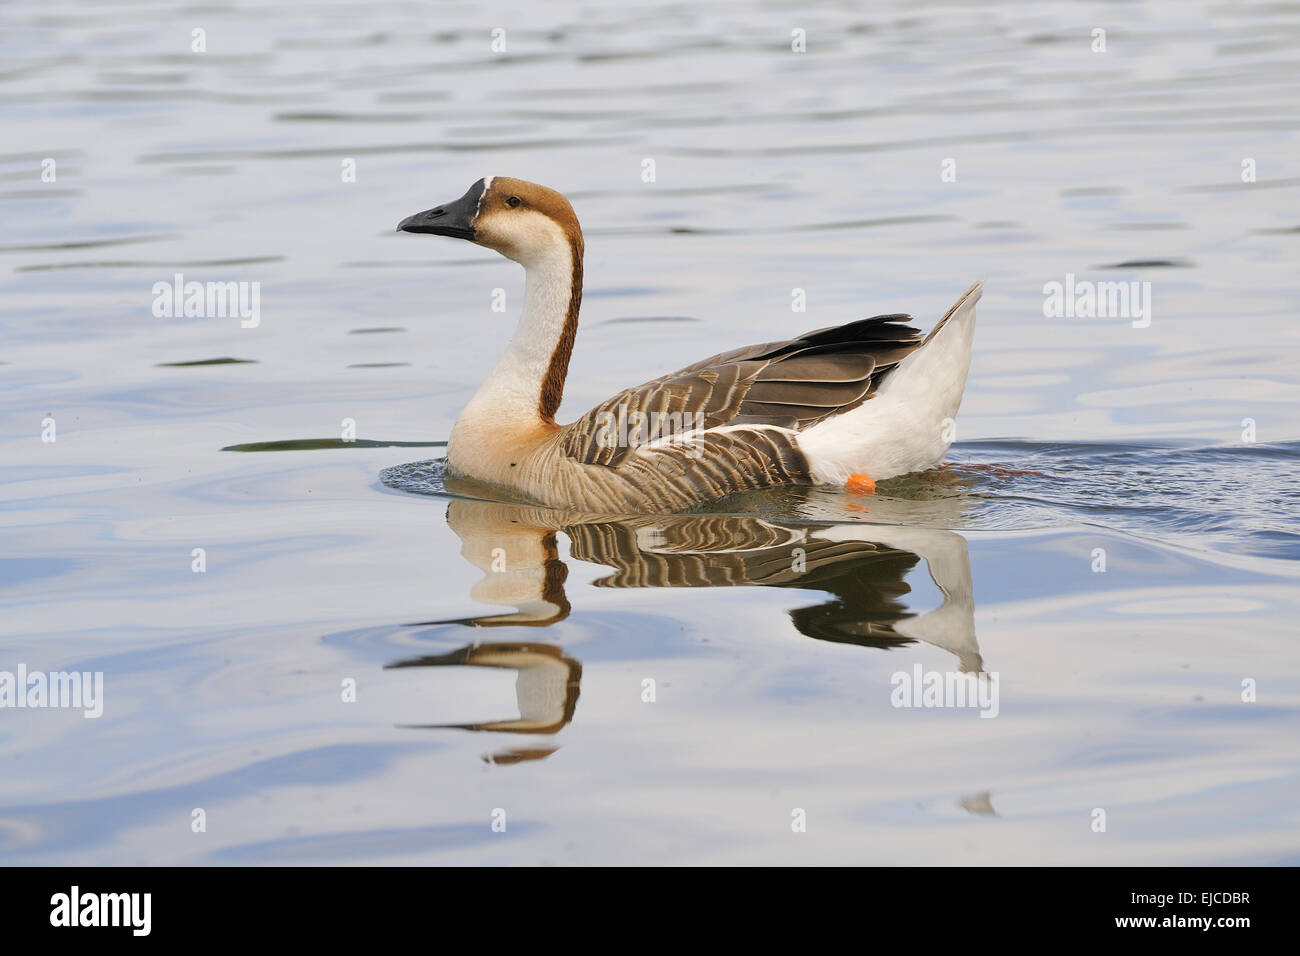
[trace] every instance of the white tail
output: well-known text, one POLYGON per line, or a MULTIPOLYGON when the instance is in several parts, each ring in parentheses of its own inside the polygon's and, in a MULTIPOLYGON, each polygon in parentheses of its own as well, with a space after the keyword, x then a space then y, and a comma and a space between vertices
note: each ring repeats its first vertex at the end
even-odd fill
POLYGON ((861 406, 820 423, 800 434, 798 442, 808 459, 815 481, 828 484, 843 484, 851 474, 867 475, 878 481, 939 465, 953 439, 952 425, 961 402, 969 367, 975 323, 975 306, 982 294, 982 281, 974 283, 936 324, 918 349, 909 355, 885 378, 876 394, 861 406))

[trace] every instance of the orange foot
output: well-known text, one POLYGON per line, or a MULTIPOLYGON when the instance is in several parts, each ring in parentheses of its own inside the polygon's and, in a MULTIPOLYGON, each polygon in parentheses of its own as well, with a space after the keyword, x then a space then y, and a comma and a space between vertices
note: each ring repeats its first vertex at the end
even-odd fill
POLYGON ((876 484, 870 477, 860 474, 854 474, 849 476, 845 484, 846 491, 855 494, 876 494, 876 484))

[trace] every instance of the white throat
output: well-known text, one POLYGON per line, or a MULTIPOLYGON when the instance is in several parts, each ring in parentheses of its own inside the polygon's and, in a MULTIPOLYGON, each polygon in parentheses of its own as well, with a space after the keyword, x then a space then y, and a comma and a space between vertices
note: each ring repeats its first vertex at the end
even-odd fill
POLYGON ((467 450, 473 443, 492 442, 499 445, 503 430, 515 427, 536 427, 539 423, 539 406, 542 388, 563 333, 574 289, 574 253, 568 241, 561 240, 549 243, 522 262, 526 272, 523 308, 516 330, 498 364, 468 404, 455 424, 448 449, 449 457, 456 457, 456 445, 467 450))
POLYGON ((567 242, 558 242, 544 253, 525 264, 526 277, 522 313, 514 334, 501 361, 488 381, 506 374, 525 387, 532 409, 536 409, 539 390, 563 331, 572 295, 573 269, 572 250, 567 242))

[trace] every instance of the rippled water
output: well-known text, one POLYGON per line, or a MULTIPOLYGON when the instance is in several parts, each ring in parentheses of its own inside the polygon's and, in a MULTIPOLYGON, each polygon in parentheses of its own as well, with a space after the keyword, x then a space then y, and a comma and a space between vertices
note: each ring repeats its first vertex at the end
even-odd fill
POLYGON ((1296 319, 1300 6, 1281 4, 874 4, 546 5, 302 4, 17 3, 0 9, 0 671, 103 671, 104 713, 0 708, 0 860, 16 863, 514 862, 1223 863, 1300 861, 1297 801, 1300 388, 1296 319), (513 321, 490 308, 499 287, 514 311, 523 283, 518 268, 475 246, 391 232, 401 217, 453 197, 483 174, 517 175, 571 196, 588 236, 583 321, 561 418, 578 414, 620 388, 724 349, 879 313, 909 311, 926 327, 976 278, 985 278, 972 372, 949 465, 862 495, 785 488, 667 518, 571 515, 493 501, 445 483, 436 462, 455 416, 494 361, 513 321), (153 286, 179 273, 191 280, 260 282, 260 320, 155 318, 153 286), (1067 279, 1150 282, 1150 320, 1044 318, 1044 284, 1067 279), (891 705, 896 673, 996 673, 999 713, 891 705))

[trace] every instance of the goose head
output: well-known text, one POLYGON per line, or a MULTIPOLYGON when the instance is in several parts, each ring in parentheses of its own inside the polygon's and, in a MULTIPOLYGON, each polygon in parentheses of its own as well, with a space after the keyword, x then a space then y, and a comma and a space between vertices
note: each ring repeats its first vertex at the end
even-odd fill
POLYGON ((568 200, 560 192, 534 183, 507 177, 486 177, 474 183, 460 199, 409 216, 398 224, 397 231, 447 236, 464 239, 491 249, 527 267, 560 249, 574 251, 580 258, 583 244, 579 223, 568 200))

